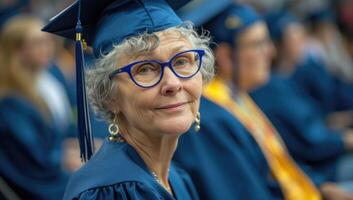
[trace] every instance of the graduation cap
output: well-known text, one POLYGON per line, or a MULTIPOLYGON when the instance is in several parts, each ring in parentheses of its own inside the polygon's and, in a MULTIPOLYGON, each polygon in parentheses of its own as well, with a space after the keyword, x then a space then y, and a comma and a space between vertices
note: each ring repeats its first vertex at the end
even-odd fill
POLYGON ((196 23, 197 27, 203 25, 206 29, 210 30, 215 42, 226 42, 234 45, 237 35, 256 22, 263 20, 256 12, 253 8, 247 5, 243 4, 235 3, 231 0, 222 0, 218 1, 208 0, 199 0, 196 2, 190 3, 182 8, 178 13, 182 19, 186 20, 189 19, 196 23))
POLYGON ((332 11, 328 8, 321 8, 319 9, 315 9, 308 13, 306 20, 310 23, 315 24, 329 22, 329 23, 333 23, 335 19, 335 17, 332 11))
POLYGON ((0 7, 0 30, 9 19, 17 15, 22 13, 24 9, 28 6, 29 3, 28 0, 22 0, 17 2, 12 5, 8 6, 0 7))
POLYGON ((180 8, 177 12, 178 16, 184 21, 188 20, 193 22, 196 26, 201 26, 220 13, 233 3, 233 0, 216 0, 218 1, 212 0, 195 0, 180 8))
POLYGON ((292 14, 288 11, 284 10, 275 10, 277 11, 273 11, 267 14, 265 18, 269 31, 271 38, 275 41, 279 41, 282 39, 285 29, 291 24, 300 22, 299 21, 299 20, 296 16, 292 14))
POLYGON ((114 44, 118 44, 128 37, 135 36, 146 32, 150 33, 164 30, 182 24, 181 19, 175 14, 174 10, 178 9, 190 0, 180 0, 176 1, 170 0, 97 0, 78 0, 70 6, 51 19, 49 23, 42 30, 48 32, 70 39, 76 40, 76 69, 78 118, 79 138, 82 160, 86 161, 91 157, 94 151, 93 139, 90 127, 89 114, 85 88, 83 49, 83 39, 87 45, 93 47, 94 55, 97 58, 111 51, 114 44))
POLYGON ((219 42, 226 42, 230 44, 236 44, 236 40, 239 34, 257 22, 261 21, 262 19, 252 7, 244 4, 232 4, 223 12, 206 24, 206 27, 211 31, 212 31, 216 41, 219 42))

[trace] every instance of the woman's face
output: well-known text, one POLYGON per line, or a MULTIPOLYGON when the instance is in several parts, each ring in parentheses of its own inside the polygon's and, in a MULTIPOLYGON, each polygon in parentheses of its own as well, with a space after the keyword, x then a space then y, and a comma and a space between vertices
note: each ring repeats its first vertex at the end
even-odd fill
POLYGON ((47 33, 41 31, 42 24, 38 23, 32 26, 28 31, 25 38, 24 43, 21 49, 21 54, 22 62, 24 63, 31 68, 31 70, 35 71, 35 72, 39 71, 48 66, 49 63, 53 57, 53 53, 54 49, 53 43, 50 37, 47 33))
POLYGON ((273 52, 273 47, 270 42, 266 25, 261 22, 253 25, 246 30, 239 36, 237 46, 235 59, 236 67, 235 65, 236 70, 235 75, 236 73, 237 84, 243 89, 247 91, 251 90, 263 84, 267 80, 269 76, 270 66, 270 60, 273 52))
MULTIPOLYGON (((113 110, 118 111, 118 123, 122 130, 126 129, 129 131, 136 129, 143 133, 154 134, 154 136, 159 136, 167 134, 171 135, 180 134, 186 132, 193 123, 199 107, 199 101, 203 86, 201 73, 199 72, 191 78, 187 79, 178 79, 167 66, 164 71, 164 75, 161 81, 155 86, 151 88, 142 88, 136 85, 129 77, 127 73, 120 74, 113 80, 117 81, 117 95, 113 110)), ((190 42, 176 31, 170 31, 166 32, 159 32, 158 34, 160 41, 159 47, 147 54, 142 54, 136 57, 126 56, 120 56, 118 66, 124 66, 135 61, 146 60, 158 60, 166 62, 177 53, 193 48, 190 42)))
POLYGON ((281 50, 283 51, 281 55, 285 56, 290 62, 297 63, 300 59, 302 57, 303 49, 305 45, 306 39, 306 35, 304 27, 301 24, 297 23, 293 23, 289 25, 288 25, 285 30, 283 34, 282 43, 282 48, 281 50))

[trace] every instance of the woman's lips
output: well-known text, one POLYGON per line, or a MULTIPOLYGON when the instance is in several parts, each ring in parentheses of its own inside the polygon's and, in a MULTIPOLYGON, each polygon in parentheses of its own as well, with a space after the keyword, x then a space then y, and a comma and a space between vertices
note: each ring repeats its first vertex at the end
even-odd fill
POLYGON ((183 102, 181 103, 171 104, 165 105, 161 107, 158 107, 157 110, 173 111, 177 111, 183 108, 185 104, 186 106, 186 104, 190 102, 183 102))

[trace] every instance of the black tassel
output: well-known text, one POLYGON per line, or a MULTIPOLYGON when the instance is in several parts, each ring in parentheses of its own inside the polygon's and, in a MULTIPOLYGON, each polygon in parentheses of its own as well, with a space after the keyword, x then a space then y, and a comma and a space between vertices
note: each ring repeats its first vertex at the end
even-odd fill
POLYGON ((89 109, 87 101, 86 92, 85 82, 84 61, 83 47, 82 34, 82 27, 79 18, 76 27, 76 47, 75 51, 76 61, 76 70, 77 92, 77 96, 78 128, 78 135, 80 148, 80 152, 81 160, 85 162, 90 159, 94 152, 94 142, 91 130, 89 113, 89 109))

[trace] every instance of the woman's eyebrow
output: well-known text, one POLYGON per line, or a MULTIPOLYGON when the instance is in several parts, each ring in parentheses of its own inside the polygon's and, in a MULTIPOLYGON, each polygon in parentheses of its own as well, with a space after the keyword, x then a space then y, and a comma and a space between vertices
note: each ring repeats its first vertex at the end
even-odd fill
POLYGON ((179 45, 181 46, 177 46, 172 49, 172 50, 170 51, 175 53, 181 51, 183 49, 187 50, 185 49, 187 48, 183 45, 179 45))
MULTIPOLYGON (((143 60, 161 60, 161 59, 157 57, 161 54, 159 53, 153 53, 153 54, 150 52, 145 52, 147 53, 142 53, 137 55, 133 57, 133 59, 137 59, 142 61, 143 60)), ((180 52, 182 50, 186 50, 190 48, 188 48, 184 45, 180 45, 175 47, 174 47, 168 52, 171 52, 171 54, 169 58, 170 60, 170 57, 175 55, 175 54, 180 52)))

